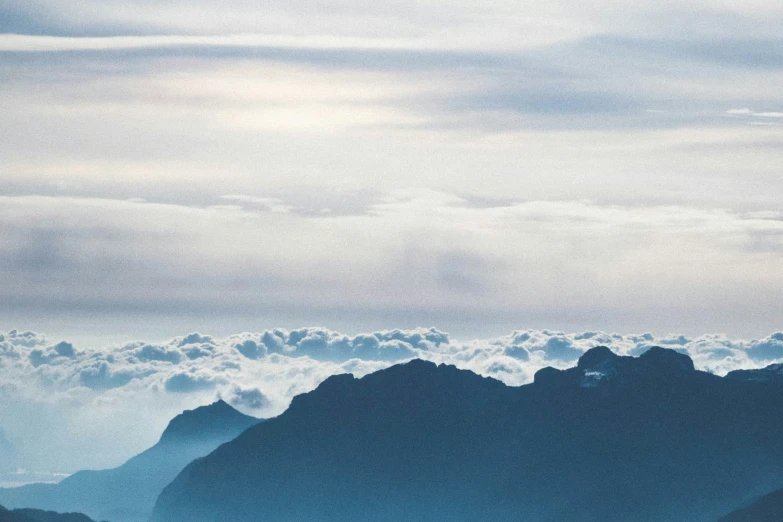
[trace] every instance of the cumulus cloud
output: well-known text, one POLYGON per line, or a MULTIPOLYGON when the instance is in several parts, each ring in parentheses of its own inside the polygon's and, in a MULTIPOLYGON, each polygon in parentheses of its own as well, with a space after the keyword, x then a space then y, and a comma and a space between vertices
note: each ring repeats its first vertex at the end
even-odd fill
POLYGON ((141 362, 158 361, 169 362, 173 364, 179 363, 182 357, 182 352, 165 347, 146 344, 130 352, 141 362))
POLYGON ((31 347, 42 345, 46 343, 46 338, 43 334, 39 334, 31 331, 20 332, 15 329, 13 329, 4 334, 0 334, 0 343, 4 343, 5 345, 31 347))
POLYGON ((776 332, 764 339, 752 341, 749 346, 749 353, 751 357, 757 360, 768 361, 774 361, 783 358, 783 332, 776 332))
POLYGON ((258 410, 266 408, 270 405, 270 399, 257 388, 244 389, 240 387, 234 387, 231 392, 228 398, 228 402, 237 408, 244 409, 258 410))
MULTIPOLYGON (((656 344, 688 353, 700 367, 714 371, 728 371, 736 367, 753 367, 783 358, 783 333, 776 332, 765 338, 747 341, 730 339, 723 335, 709 334, 693 338, 677 335, 657 337, 649 333, 627 335, 597 331, 570 333, 548 330, 517 330, 506 336, 461 342, 434 327, 408 330, 387 330, 349 335, 321 327, 290 329, 273 329, 258 333, 247 332, 220 338, 195 333, 154 344, 140 341, 90 350, 79 350, 66 340, 42 348, 45 336, 29 332, 22 334, 14 330, 0 335, 0 360, 13 365, 10 370, 26 380, 33 379, 48 387, 64 391, 81 386, 96 390, 108 390, 127 386, 132 383, 175 393, 192 393, 218 389, 225 384, 234 386, 257 368, 272 365, 283 367, 298 361, 334 371, 359 361, 382 366, 417 357, 453 363, 517 384, 527 381, 536 369, 547 364, 562 366, 572 364, 585 350, 598 345, 605 345, 622 354, 639 355, 656 344)), ((231 387, 229 396, 236 395, 237 388, 231 387)))
POLYGON ((63 341, 44 349, 35 349, 30 352, 29 357, 31 364, 35 367, 45 364, 54 364, 63 363, 65 359, 75 358, 76 353, 72 344, 64 341, 63 341))
POLYGON ((202 335, 198 333, 192 333, 183 337, 177 344, 181 347, 189 345, 197 344, 201 345, 202 344, 215 345, 214 341, 212 337, 207 335, 202 335))
POLYGON ((110 357, 108 359, 97 357, 86 363, 78 370, 78 383, 88 388, 98 390, 105 390, 124 386, 131 382, 134 378, 142 378, 154 373, 154 370, 134 366, 112 365, 115 361, 110 357))
POLYGON ((318 360, 344 361, 352 358, 394 361, 416 356, 419 350, 433 349, 450 341, 448 335, 433 328, 425 329, 421 328, 407 331, 397 330, 382 331, 369 334, 360 334, 351 337, 325 328, 304 328, 289 331, 281 329, 270 330, 260 334, 242 334, 229 338, 236 341, 234 348, 247 359, 258 359, 270 354, 279 354, 293 356, 308 356, 318 360))
POLYGON ((244 356, 249 359, 257 359, 264 356, 266 353, 266 345, 263 341, 261 345, 252 339, 245 339, 244 341, 235 345, 235 348, 244 356))
POLYGON ((178 372, 168 377, 165 382, 165 387, 166 391, 177 393, 186 393, 213 389, 216 384, 214 377, 206 373, 200 373, 178 372))

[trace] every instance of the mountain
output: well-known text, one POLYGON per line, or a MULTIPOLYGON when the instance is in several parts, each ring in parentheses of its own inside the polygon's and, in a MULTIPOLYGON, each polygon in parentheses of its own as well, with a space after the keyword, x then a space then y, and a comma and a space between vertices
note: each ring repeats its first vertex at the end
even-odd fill
POLYGON ((234 438, 259 420, 239 412, 222 400, 215 403, 182 413, 172 420, 156 444, 117 468, 97 471, 80 471, 55 484, 33 484, 15 488, 0 489, 0 503, 10 507, 31 507, 61 511, 78 511, 98 519, 108 519, 114 522, 146 522, 159 493, 190 461, 209 453, 220 445, 234 438))
POLYGON ((296 397, 286 412, 251 429, 186 467, 158 498, 151 522, 365 521, 494 521, 557 522, 712 521, 744 502, 783 485, 783 392, 775 383, 729 379, 695 370, 690 358, 670 349, 654 348, 637 358, 617 356, 604 346, 587 351, 571 370, 547 368, 536 373, 534 383, 516 388, 449 366, 416 360, 356 379, 350 375, 331 376, 314 391, 296 397))
POLYGON ((761 498, 746 506, 735 511, 719 520, 718 522, 779 522, 783 521, 783 488, 761 498))
POLYGON ((68 513, 62 514, 54 512, 31 509, 18 509, 10 511, 0 505, 0 522, 94 522, 91 518, 79 513, 68 513))
POLYGON ((762 369, 746 370, 736 370, 728 373, 726 377, 730 379, 750 381, 770 382, 772 383, 783 384, 783 364, 772 364, 762 369))

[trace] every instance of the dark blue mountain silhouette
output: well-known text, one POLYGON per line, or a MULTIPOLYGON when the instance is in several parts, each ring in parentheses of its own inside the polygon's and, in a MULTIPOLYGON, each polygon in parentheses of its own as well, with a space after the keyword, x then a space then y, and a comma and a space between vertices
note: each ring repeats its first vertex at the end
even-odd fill
POLYGON ((46 511, 34 509, 17 509, 10 511, 0 505, 0 522, 94 522, 92 519, 80 513, 68 513, 62 514, 50 511, 46 511))
POLYGON ((783 364, 772 364, 762 369, 748 370, 736 370, 728 373, 726 377, 730 379, 750 381, 769 382, 780 384, 783 384, 783 364))
POLYGON ((743 507, 720 519, 719 522, 779 522, 783 521, 783 488, 760 498, 749 505, 743 507))
POLYGON ((252 428, 207 456, 191 463, 159 496, 151 521, 155 522, 358 521, 586 521, 712 521, 746 501, 783 485, 783 392, 772 383, 727 379, 695 370, 689 356, 657 347, 636 358, 617 356, 603 346, 585 353, 575 368, 563 371, 549 368, 537 372, 534 384, 514 388, 454 367, 416 360, 357 379, 348 374, 328 378, 313 392, 296 397, 287 412, 252 428))
POLYGON ((55 484, 33 484, 16 488, 0 489, 0 502, 9 507, 31 507, 61 511, 75 511, 85 513, 97 519, 108 519, 114 522, 146 522, 160 491, 193 459, 206 455, 220 445, 234 438, 259 420, 239 412, 222 400, 215 403, 182 413, 171 421, 157 444, 117 468, 97 471, 80 471, 55 484))

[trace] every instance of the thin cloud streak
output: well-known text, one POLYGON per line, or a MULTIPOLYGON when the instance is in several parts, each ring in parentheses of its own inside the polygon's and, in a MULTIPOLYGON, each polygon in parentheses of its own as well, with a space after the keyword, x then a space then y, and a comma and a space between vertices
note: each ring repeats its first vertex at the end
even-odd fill
POLYGON ((434 44, 425 40, 337 36, 315 36, 244 34, 207 36, 175 35, 131 36, 77 37, 12 34, 0 34, 0 52, 37 52, 118 50, 129 49, 178 48, 194 47, 264 48, 331 50, 403 50, 408 51, 425 50, 461 50, 456 46, 449 46, 444 43, 434 44))

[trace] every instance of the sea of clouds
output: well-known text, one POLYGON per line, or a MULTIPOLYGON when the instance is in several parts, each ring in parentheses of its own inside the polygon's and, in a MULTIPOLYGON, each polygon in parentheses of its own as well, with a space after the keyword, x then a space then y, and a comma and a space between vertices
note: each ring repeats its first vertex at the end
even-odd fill
POLYGON ((756 340, 737 340, 715 333, 693 338, 677 335, 658 337, 651 334, 627 335, 594 331, 573 333, 545 330, 518 330, 502 337, 462 341, 436 329, 388 330, 349 336, 326 328, 312 327, 293 330, 275 329, 257 333, 246 332, 220 338, 195 332, 160 343, 137 341, 86 350, 65 341, 51 340, 39 332, 12 330, 0 334, 0 427, 5 433, 0 463, 15 474, 14 480, 23 481, 19 468, 32 470, 28 473, 57 473, 87 467, 113 466, 155 442, 168 420, 181 411, 222 398, 241 410, 260 418, 281 414, 295 395, 310 391, 331 374, 350 373, 361 376, 401 361, 417 358, 455 365, 515 386, 531 382, 536 371, 544 366, 571 367, 583 352, 597 345, 606 345, 619 354, 638 355, 655 345, 676 349, 691 356, 699 369, 722 375, 737 368, 758 368, 783 359, 783 331, 756 340))

